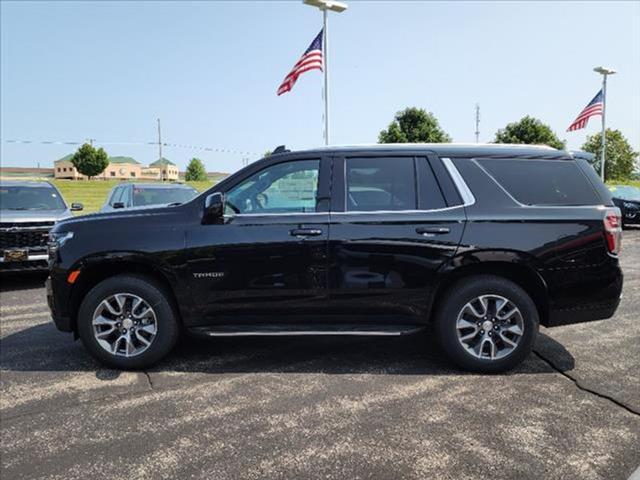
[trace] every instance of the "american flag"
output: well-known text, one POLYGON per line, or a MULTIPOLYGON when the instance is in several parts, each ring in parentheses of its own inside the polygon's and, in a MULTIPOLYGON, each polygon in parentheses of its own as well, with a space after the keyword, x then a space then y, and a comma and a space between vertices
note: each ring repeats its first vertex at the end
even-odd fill
POLYGON ((596 95, 589 103, 579 114, 572 124, 568 127, 567 131, 573 131, 578 130, 583 128, 587 125, 589 118, 593 116, 602 115, 603 111, 603 93, 601 89, 596 95))
POLYGON ((321 30, 304 53, 285 78, 277 91, 278 96, 291 90, 298 78, 301 74, 310 70, 317 69, 322 71, 323 67, 323 30, 321 30))

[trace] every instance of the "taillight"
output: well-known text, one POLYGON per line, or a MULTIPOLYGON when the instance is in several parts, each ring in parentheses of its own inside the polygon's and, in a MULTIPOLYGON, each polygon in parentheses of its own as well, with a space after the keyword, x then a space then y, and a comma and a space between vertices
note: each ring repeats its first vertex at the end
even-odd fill
POLYGON ((604 220, 604 226, 605 236, 609 253, 616 255, 620 253, 622 237, 621 218, 620 210, 616 208, 615 210, 607 210, 604 220))

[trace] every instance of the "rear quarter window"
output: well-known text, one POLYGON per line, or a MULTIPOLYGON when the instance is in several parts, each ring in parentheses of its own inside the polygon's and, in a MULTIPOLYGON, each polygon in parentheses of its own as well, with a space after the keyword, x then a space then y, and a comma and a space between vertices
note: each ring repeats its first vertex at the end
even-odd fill
POLYGON ((513 197, 520 203, 528 205, 572 206, 589 205, 600 205, 602 201, 589 180, 574 161, 564 160, 495 159, 480 159, 476 161, 513 197))

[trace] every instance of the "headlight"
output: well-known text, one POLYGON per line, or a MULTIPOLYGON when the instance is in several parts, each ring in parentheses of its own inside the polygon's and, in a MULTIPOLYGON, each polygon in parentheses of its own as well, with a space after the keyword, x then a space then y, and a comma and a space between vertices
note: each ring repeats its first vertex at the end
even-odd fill
POLYGON ((58 245, 58 246, 62 246, 63 244, 74 236, 73 231, 67 232, 49 232, 49 243, 54 243, 58 245))
POLYGON ((623 202, 623 204, 624 208, 629 209, 636 210, 639 208, 638 204, 633 203, 629 202, 623 202))
POLYGON ((69 231, 70 232, 50 232, 48 245, 49 249, 49 259, 51 260, 55 259, 55 257, 59 249, 69 240, 74 236, 73 232, 69 231))

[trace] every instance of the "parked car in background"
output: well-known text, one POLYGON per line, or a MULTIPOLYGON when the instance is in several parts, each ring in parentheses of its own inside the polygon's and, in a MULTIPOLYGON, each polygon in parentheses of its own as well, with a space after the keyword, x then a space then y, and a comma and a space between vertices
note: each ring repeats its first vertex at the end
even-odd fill
POLYGON ((249 165, 192 200, 179 206, 105 213, 62 221, 51 232, 51 272, 47 282, 48 300, 57 328, 78 335, 89 352, 105 364, 118 368, 144 368, 162 359, 174 346, 181 330, 212 337, 271 335, 401 335, 426 330, 429 325, 446 354, 462 368, 482 372, 499 372, 515 367, 529 355, 541 324, 548 327, 611 318, 619 304, 623 280, 618 257, 621 244, 620 212, 590 164, 553 148, 521 145, 386 144, 290 152, 280 147, 269 157, 249 165))
POLYGON ((629 225, 640 225, 640 188, 628 185, 614 185, 609 187, 613 198, 613 202, 620 208, 622 215, 623 228, 629 225))
POLYGON ((0 271, 13 270, 43 270, 47 268, 47 241, 49 231, 56 221, 70 217, 73 211, 79 211, 83 209, 82 204, 74 203, 69 207, 65 202, 57 188, 48 182, 24 181, 1 181, 0 186, 0 271))
POLYGON ((194 188, 187 185, 175 183, 124 183, 113 188, 110 192, 105 203, 100 212, 106 212, 123 209, 164 205, 172 205, 181 204, 189 201, 198 195, 198 191, 194 188))

